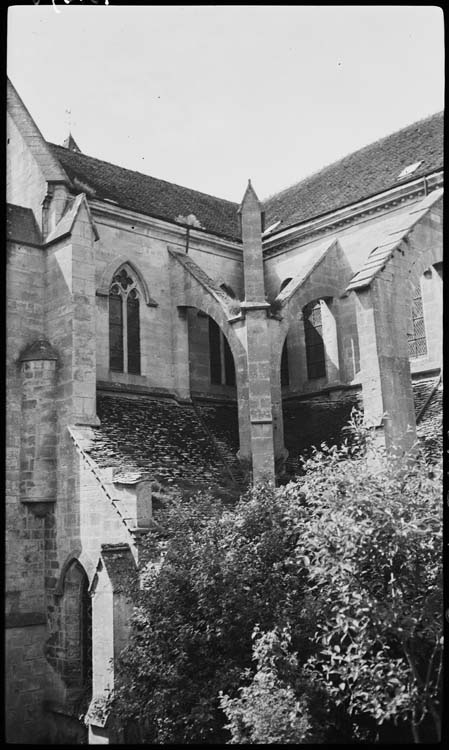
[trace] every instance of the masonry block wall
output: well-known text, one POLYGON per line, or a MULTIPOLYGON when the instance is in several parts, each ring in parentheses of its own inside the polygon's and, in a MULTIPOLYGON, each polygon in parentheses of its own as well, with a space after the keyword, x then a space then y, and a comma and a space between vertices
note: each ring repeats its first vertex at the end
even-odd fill
POLYGON ((188 329, 190 380, 190 386, 192 391, 203 393, 208 392, 211 384, 210 371, 209 328, 209 318, 202 313, 195 309, 188 309, 188 329))
MULTIPOLYGON (((160 220, 106 197, 77 178, 71 181, 61 165, 73 166, 72 156, 46 143, 15 91, 8 85, 8 201, 31 210, 44 237, 41 247, 28 210, 10 210, 14 241, 8 243, 6 525, 6 612, 8 741, 84 744, 87 733, 78 720, 81 648, 77 641, 80 588, 89 586, 96 602, 93 618, 98 630, 94 651, 94 693, 110 684, 109 660, 124 643, 129 613, 120 585, 126 554, 134 565, 137 549, 131 523, 148 522, 150 504, 138 508, 138 491, 149 491, 145 483, 114 485, 111 465, 96 465, 88 452, 97 422, 96 392, 116 390, 138 402, 141 393, 187 399, 197 396, 237 401, 240 460, 255 482, 282 473, 288 448, 290 472, 298 469, 298 456, 312 441, 336 435, 362 391, 365 415, 379 420, 389 411, 388 441, 395 441, 414 420, 410 372, 424 374, 441 366, 441 205, 432 202, 432 189, 442 183, 441 173, 408 194, 404 184, 399 200, 385 203, 377 196, 366 210, 355 205, 331 214, 261 240, 261 205, 249 184, 240 209, 242 242, 176 223, 176 208, 166 203, 160 220), (109 290, 114 273, 126 262, 135 271, 140 297, 141 374, 111 371, 109 359, 109 290), (326 352, 326 377, 309 378, 303 314, 305 304, 322 299, 322 328, 326 352), (405 246, 374 279, 368 289, 346 294, 347 284, 379 245, 410 227, 405 246), (211 382, 208 315, 217 322, 234 355, 236 388, 211 382), (411 289, 421 283, 428 354, 409 363, 407 341, 411 312, 411 289), (276 315, 271 307, 285 278, 297 278, 297 289, 283 298, 276 315), (280 367, 283 341, 287 340, 290 384, 281 390, 280 367), (36 341, 48 348, 46 357, 29 354, 36 341), (216 288, 222 285, 232 289, 236 306, 216 288), (429 188, 431 211, 419 208, 429 188), (82 182, 89 195, 75 195, 82 182)), ((219 200, 210 227, 230 227, 231 236, 238 236, 237 204, 220 207, 219 200)), ((91 726, 90 741, 107 744, 112 736, 101 722, 91 726)), ((193 442, 196 412, 190 408, 187 430, 193 442)), ((206 453, 204 434, 198 429, 195 448, 206 453)), ((163 477, 169 476, 173 466, 163 465, 163 477)), ((184 200, 197 200, 180 188, 184 200)), ((206 456, 202 470, 211 476, 206 456)))
POLYGON ((426 252, 426 224, 418 230, 417 237, 412 235, 397 248, 388 264, 371 283, 370 288, 357 290, 357 309, 361 350, 361 378, 366 419, 374 425, 384 424, 387 447, 407 448, 415 441, 415 417, 407 334, 410 327, 411 295, 423 269, 432 258, 433 252, 426 252))
POLYGON ((8 251, 6 284, 8 289, 7 312, 6 373, 7 397, 5 487, 5 521, 7 529, 5 564, 6 642, 6 676, 8 715, 7 719, 9 735, 18 742, 25 741, 35 727, 42 727, 42 700, 46 666, 44 654, 45 630, 44 561, 45 549, 48 542, 45 517, 36 514, 30 506, 21 502, 21 475, 22 439, 30 437, 24 431, 28 414, 34 409, 30 398, 25 413, 23 407, 23 382, 20 355, 34 340, 44 337, 43 299, 44 295, 44 259, 42 250, 11 242, 8 251))
MULTIPOLYGON (((100 235, 95 254, 96 264, 96 286, 105 289, 110 285, 115 267, 127 261, 131 262, 142 276, 157 307, 148 307, 142 300, 140 306, 141 375, 111 372, 109 366, 109 353, 108 302, 107 297, 97 297, 96 331, 97 341, 97 380, 173 391, 175 387, 175 374, 173 370, 172 335, 173 306, 170 291, 169 263, 167 251, 167 240, 174 247, 185 250, 183 230, 175 228, 168 235, 155 223, 146 225, 97 215, 94 209, 93 213, 100 235)), ((218 283, 228 283, 238 296, 242 292, 241 265, 241 249, 225 249, 229 243, 222 242, 223 250, 217 240, 217 250, 202 240, 190 239, 189 255, 218 283)), ((201 391, 206 387, 206 382, 202 381, 201 391)))

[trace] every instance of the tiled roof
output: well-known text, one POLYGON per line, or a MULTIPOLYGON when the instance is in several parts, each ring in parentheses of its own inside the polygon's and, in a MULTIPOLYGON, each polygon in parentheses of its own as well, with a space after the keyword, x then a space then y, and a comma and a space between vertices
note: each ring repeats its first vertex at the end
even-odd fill
POLYGON ((242 482, 243 478, 240 464, 237 457, 237 453, 239 449, 239 434, 238 413, 237 404, 233 403, 225 404, 226 403, 213 404, 213 403, 195 400, 196 410, 206 428, 213 436, 215 443, 237 483, 242 482))
MULTIPOLYGON (((287 472, 294 474, 300 470, 299 456, 304 455, 314 446, 318 448, 323 441, 329 444, 339 444, 347 435, 344 430, 349 420, 352 407, 364 409, 357 393, 349 392, 346 397, 335 401, 328 400, 324 395, 303 399, 284 401, 283 408, 285 446, 290 451, 287 463, 287 472)), ((441 382, 429 402, 428 400, 438 382, 438 377, 432 377, 413 381, 413 391, 416 415, 419 420, 417 426, 417 437, 427 459, 432 461, 442 455, 442 386, 441 382)))
POLYGON ((285 446, 289 452, 286 468, 287 473, 294 474, 300 471, 300 464, 299 457, 305 455, 313 446, 318 447, 325 441, 328 445, 341 443, 347 436, 343 429, 348 423, 353 408, 361 408, 358 392, 350 391, 338 400, 332 401, 324 395, 315 397, 305 400, 288 400, 283 403, 284 437, 285 446))
MULTIPOLYGON (((97 411, 102 427, 91 429, 95 439, 86 450, 100 468, 113 467, 115 477, 148 474, 164 487, 195 487, 195 491, 203 488, 242 489, 242 477, 236 455, 239 444, 237 406, 233 404, 215 404, 195 400, 195 408, 189 405, 178 405, 174 400, 143 397, 133 398, 115 394, 111 395, 97 394, 97 411), (233 484, 223 464, 223 458, 237 484, 233 484)), ((304 455, 314 446, 318 447, 322 442, 338 444, 348 435, 345 431, 353 407, 362 408, 359 390, 339 394, 339 399, 334 400, 325 394, 304 399, 291 399, 283 402, 284 433, 285 445, 289 452, 286 471, 293 475, 300 470, 299 456, 304 455)), ((433 460, 442 453, 442 388, 441 383, 429 402, 429 398, 439 379, 434 377, 416 380, 413 384, 416 415, 422 413, 417 426, 417 436, 428 459, 433 460)))
POLYGON ((417 417, 417 436, 427 459, 432 462, 442 457, 443 449, 442 397, 443 389, 442 383, 438 377, 434 378, 424 379, 415 381, 413 385, 415 401, 415 409, 417 417))
POLYGON ((40 245, 42 241, 40 232, 32 210, 31 209, 11 204, 7 204, 7 239, 19 243, 35 245, 40 245))
MULTIPOLYGON (((266 227, 280 220, 278 230, 339 209, 406 182, 442 169, 443 163, 443 113, 440 112, 373 143, 320 170, 296 184, 268 198, 263 204, 266 227), (416 162, 421 162, 417 169, 403 180, 397 179, 404 168, 416 162)), ((212 196, 100 160, 62 146, 48 144, 77 190, 86 192, 92 197, 113 201, 122 207, 173 222, 180 216, 194 215, 206 231, 240 241, 241 235, 237 212, 239 204, 212 196)))
POLYGON ((240 240, 240 227, 237 213, 238 204, 137 172, 123 168, 54 144, 49 144, 53 153, 57 158, 77 190, 100 200, 107 199, 116 203, 121 207, 157 218, 174 222, 179 215, 188 216, 193 213, 206 231, 236 240, 240 240))
POLYGON ((287 227, 339 209, 443 168, 443 111, 417 122, 367 146, 320 170, 296 184, 268 198, 264 203, 266 227, 280 220, 279 231, 287 227), (404 180, 398 180, 399 175, 404 168, 420 160, 420 166, 404 180))
POLYGON ((415 377, 413 384, 413 389, 415 409, 416 418, 419 419, 422 411, 434 388, 437 384, 440 376, 434 376, 432 377, 415 377))
POLYGON ((111 395, 97 394, 97 412, 102 426, 92 429, 94 439, 87 452, 100 468, 113 467, 116 474, 139 472, 147 474, 163 486, 182 486, 186 483, 195 482, 197 489, 208 486, 228 486, 230 479, 210 436, 203 428, 192 406, 178 404, 174 401, 146 397, 130 398, 123 395, 111 395))

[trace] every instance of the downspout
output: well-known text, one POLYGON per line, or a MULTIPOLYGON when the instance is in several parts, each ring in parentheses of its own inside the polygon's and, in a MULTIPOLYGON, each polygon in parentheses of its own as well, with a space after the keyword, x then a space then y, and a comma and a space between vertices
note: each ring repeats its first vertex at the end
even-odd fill
POLYGON ((186 242, 185 251, 186 255, 188 254, 189 246, 190 231, 190 227, 188 224, 186 227, 186 242))

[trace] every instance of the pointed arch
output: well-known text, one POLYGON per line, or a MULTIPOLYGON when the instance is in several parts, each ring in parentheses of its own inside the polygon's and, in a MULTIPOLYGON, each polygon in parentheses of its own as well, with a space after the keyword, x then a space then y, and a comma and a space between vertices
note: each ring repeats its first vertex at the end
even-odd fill
POLYGON ((129 263, 121 265, 112 278, 109 290, 109 366, 111 371, 140 374, 141 368, 140 337, 140 301, 142 296, 138 279, 129 263))
POLYGON ((59 601, 59 632, 60 654, 58 663, 61 676, 69 689, 79 692, 86 690, 90 692, 92 676, 92 610, 88 574, 80 561, 81 553, 79 549, 75 549, 67 558, 62 568, 56 591, 59 601))
POLYGON ((92 559, 82 551, 80 547, 75 547, 70 552, 65 559, 61 567, 61 569, 54 591, 55 596, 62 596, 64 589, 64 580, 68 569, 74 561, 78 561, 85 571, 90 583, 92 582, 96 567, 92 559))
POLYGON ((146 305, 152 307, 157 307, 158 303, 150 296, 149 289, 144 277, 138 267, 134 262, 123 256, 120 256, 113 259, 106 267, 103 271, 101 276, 100 283, 96 291, 97 296, 109 296, 109 292, 113 277, 124 268, 128 267, 129 270, 136 279, 146 305))

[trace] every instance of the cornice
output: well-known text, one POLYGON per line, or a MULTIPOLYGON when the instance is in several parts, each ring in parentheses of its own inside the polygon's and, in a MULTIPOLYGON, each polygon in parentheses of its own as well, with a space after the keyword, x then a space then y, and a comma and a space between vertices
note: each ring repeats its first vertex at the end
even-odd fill
POLYGON ((189 237, 190 249, 222 255, 228 252, 231 257, 242 260, 242 245, 236 241, 200 230, 192 227, 149 216, 123 208, 115 204, 89 198, 89 205, 97 223, 118 228, 158 240, 176 243, 184 250, 186 242, 186 230, 189 229, 189 237))
POLYGON ((311 239, 345 227, 358 221, 363 218, 389 209, 432 191, 443 184, 443 169, 405 185, 401 185, 360 202, 293 227, 289 227, 264 240, 263 245, 264 258, 270 258, 287 251, 300 240, 311 239))

